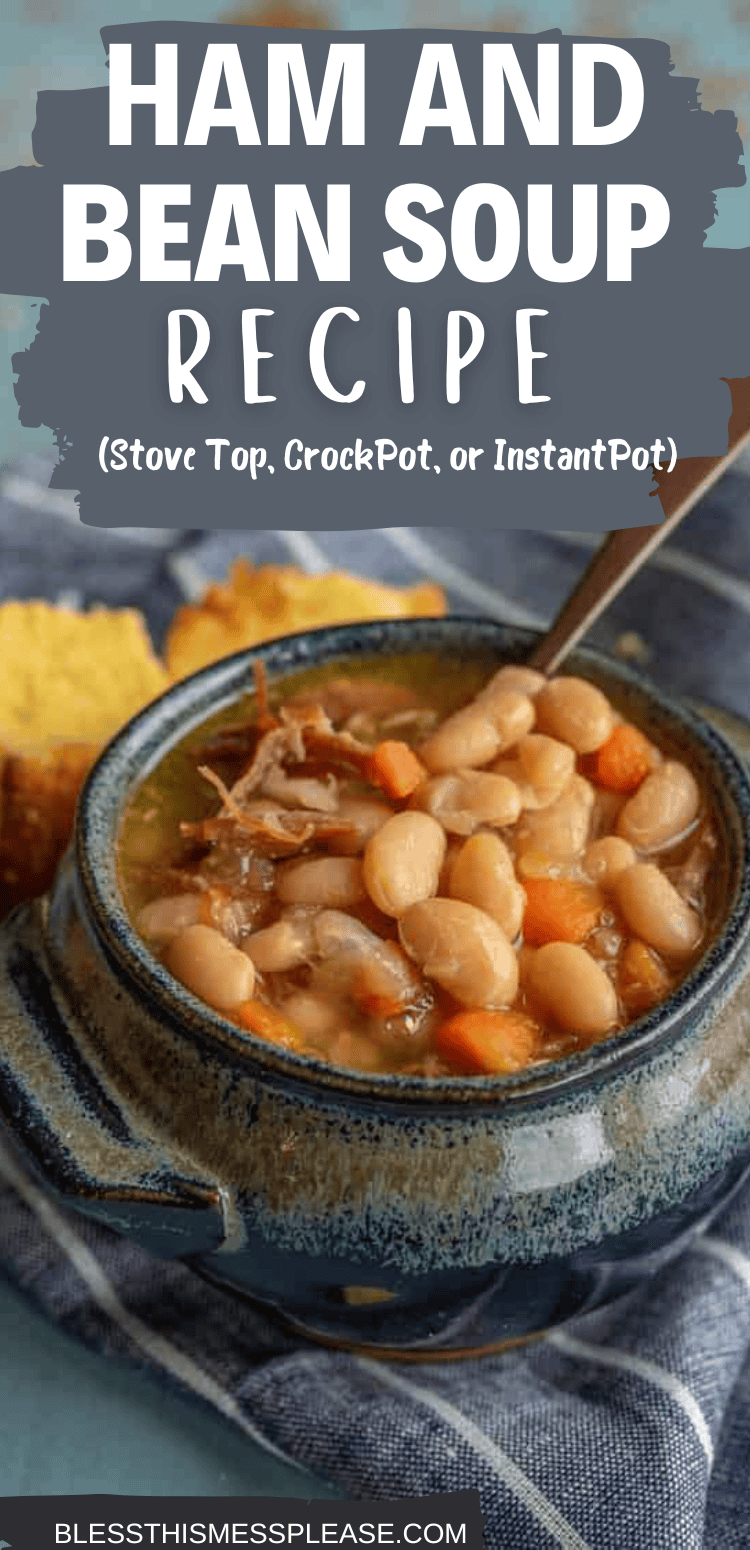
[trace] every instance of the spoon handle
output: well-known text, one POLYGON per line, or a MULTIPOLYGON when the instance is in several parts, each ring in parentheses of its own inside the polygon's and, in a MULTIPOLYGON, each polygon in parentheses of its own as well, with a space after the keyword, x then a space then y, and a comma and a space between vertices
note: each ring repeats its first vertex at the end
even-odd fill
POLYGON ((750 444, 750 428, 733 443, 723 458, 695 460, 698 466, 696 475, 681 489, 675 506, 671 509, 669 482, 663 488, 668 513, 662 522, 647 526, 614 530, 605 540, 545 635, 529 658, 529 665, 548 674, 554 672, 623 588, 689 512, 750 444))

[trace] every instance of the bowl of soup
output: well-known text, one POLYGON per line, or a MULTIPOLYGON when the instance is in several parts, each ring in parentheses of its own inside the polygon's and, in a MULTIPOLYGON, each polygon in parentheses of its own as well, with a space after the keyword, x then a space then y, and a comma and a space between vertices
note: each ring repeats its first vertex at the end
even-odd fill
POLYGON ((391 621, 310 632, 235 656, 180 684, 129 724, 100 757, 81 799, 74 847, 49 898, 11 916, 2 938, 0 1105, 31 1166, 55 1195, 157 1254, 178 1256, 308 1338, 398 1356, 435 1357, 502 1347, 621 1294, 674 1257, 723 1205, 750 1169, 750 879, 748 833, 750 787, 741 757, 715 729, 617 663, 586 649, 551 680, 525 666, 534 637, 484 620, 391 621))

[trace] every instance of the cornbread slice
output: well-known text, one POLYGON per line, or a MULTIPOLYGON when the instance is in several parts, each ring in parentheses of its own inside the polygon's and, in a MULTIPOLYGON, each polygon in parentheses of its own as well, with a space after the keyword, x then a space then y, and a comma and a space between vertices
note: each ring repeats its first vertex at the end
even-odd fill
POLYGON ((28 602, 10 601, 0 605, 0 746, 20 752, 44 751, 53 740, 103 744, 123 722, 169 686, 168 676, 153 651, 144 620, 135 609, 113 610, 98 606, 86 614, 37 600, 28 602))
POLYGON ((218 659, 258 643, 301 630, 370 619, 445 615, 447 604, 443 590, 430 582, 400 589, 335 570, 312 576, 293 566, 268 565, 256 568, 242 558, 233 564, 227 581, 211 584, 198 602, 185 605, 178 610, 166 638, 165 657, 172 678, 182 678, 218 659))
POLYGON ((83 614, 41 601, 0 604, 0 915, 22 900, 46 891, 70 836, 78 792, 87 771, 103 744, 136 712, 169 686, 168 675, 153 651, 143 618, 134 610, 95 609, 83 614))

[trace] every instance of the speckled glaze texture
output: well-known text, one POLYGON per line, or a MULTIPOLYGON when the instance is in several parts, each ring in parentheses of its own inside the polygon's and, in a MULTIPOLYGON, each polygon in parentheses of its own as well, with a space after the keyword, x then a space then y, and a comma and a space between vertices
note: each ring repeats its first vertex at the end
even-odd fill
POLYGON ((712 728, 665 699, 624 668, 583 650, 575 661, 645 725, 668 736, 710 784, 732 864, 724 930, 689 978, 663 1007, 586 1054, 511 1078, 425 1079, 348 1073, 267 1045, 208 1011, 156 964, 127 921, 117 885, 114 838, 132 788, 181 736, 248 690, 253 658, 261 655, 272 679, 338 658, 422 650, 523 660, 532 637, 491 623, 455 620, 392 622, 307 633, 228 660, 180 685, 131 723, 105 751, 83 793, 75 845, 49 898, 14 913, 0 933, 0 1110, 31 1166, 53 1194, 160 1255, 185 1257, 203 1273, 255 1299, 309 1335, 395 1353, 449 1353, 521 1338, 617 1295, 676 1255, 750 1170, 750 790, 742 761, 712 728))

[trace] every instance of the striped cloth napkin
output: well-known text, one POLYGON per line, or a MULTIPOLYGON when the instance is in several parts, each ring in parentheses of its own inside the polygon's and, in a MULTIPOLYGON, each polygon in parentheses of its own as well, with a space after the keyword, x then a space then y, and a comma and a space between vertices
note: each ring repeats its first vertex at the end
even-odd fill
MULTIPOLYGON (((195 1394, 278 1456, 308 1467, 357 1499, 412 1497, 473 1487, 480 1491, 487 1550, 736 1550, 750 1545, 750 1188, 745 1188, 680 1261, 625 1298, 511 1353, 441 1366, 388 1364, 291 1342, 254 1311, 207 1285, 181 1264, 156 1262, 107 1231, 53 1207, 22 1173, 7 1137, 0 1144, 0 1264, 58 1325, 106 1356, 124 1356, 195 1394)), ((426 576, 445 585, 452 608, 530 625, 552 617, 598 540, 590 534, 506 531, 496 534, 427 528, 348 533, 110 533, 81 528, 67 497, 46 492, 44 470, 30 466, 8 480, 0 507, 1 594, 141 605, 158 640, 176 604, 243 552, 259 563, 292 559, 310 570, 343 567, 401 584, 426 576)), ((745 473, 730 474, 611 610, 592 638, 607 649, 636 649, 660 685, 747 716, 750 703, 750 483, 745 473)))

